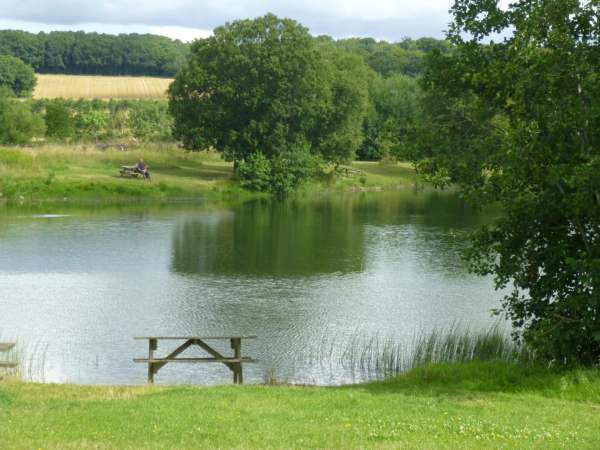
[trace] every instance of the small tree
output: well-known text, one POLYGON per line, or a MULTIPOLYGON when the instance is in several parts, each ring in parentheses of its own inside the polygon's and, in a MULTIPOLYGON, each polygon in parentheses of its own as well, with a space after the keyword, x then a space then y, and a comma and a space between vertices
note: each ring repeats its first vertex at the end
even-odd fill
POLYGON ((0 56, 0 87, 4 87, 10 89, 17 97, 25 97, 30 96, 36 84, 37 80, 33 69, 18 58, 6 55, 4 56, 0 56))

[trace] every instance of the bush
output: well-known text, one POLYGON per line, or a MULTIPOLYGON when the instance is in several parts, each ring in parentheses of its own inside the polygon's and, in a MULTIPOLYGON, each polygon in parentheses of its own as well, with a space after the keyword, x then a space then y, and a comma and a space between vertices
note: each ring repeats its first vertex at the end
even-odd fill
POLYGON ((33 138, 38 137, 43 137, 45 133, 45 126, 42 117, 33 113, 29 104, 18 102, 6 96, 0 95, 0 144, 13 144, 22 145, 30 143, 33 138))
POLYGON ((307 144, 275 156, 271 162, 271 192, 279 197, 283 197, 294 191, 303 183, 314 175, 319 164, 319 158, 310 153, 307 144))
POLYGON ((66 140, 72 138, 75 133, 75 125, 70 110, 64 102, 60 101, 56 101, 48 104, 46 108, 45 120, 46 124, 46 136, 60 140, 66 140))
POLYGON ((18 58, 6 55, 4 56, 0 56, 0 87, 9 88, 17 97, 23 97, 30 96, 36 83, 36 77, 33 69, 18 58))
POLYGON ((241 161, 238 168, 238 174, 240 186, 246 189, 254 191, 268 192, 271 186, 272 172, 271 162, 267 158, 262 152, 258 152, 249 156, 246 161, 241 161))
POLYGON ((315 174, 321 160, 309 152, 308 145, 299 145, 294 148, 268 159, 261 151, 251 155, 244 161, 240 162, 238 169, 238 175, 241 187, 251 190, 272 193, 279 197, 283 197, 294 191, 304 182, 315 174))

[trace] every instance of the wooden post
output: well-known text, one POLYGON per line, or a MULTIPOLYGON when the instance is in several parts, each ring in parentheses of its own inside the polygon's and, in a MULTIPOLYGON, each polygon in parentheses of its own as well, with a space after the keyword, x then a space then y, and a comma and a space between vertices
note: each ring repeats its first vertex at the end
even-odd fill
MULTIPOLYGON (((233 364, 234 372, 234 377, 233 381, 237 384, 243 384, 242 362, 238 362, 233 364)), ((231 346, 234 351, 234 359, 241 360, 241 338, 231 338, 231 346)))
MULTIPOLYGON (((154 351, 157 350, 157 339, 151 339, 153 338, 149 339, 149 349, 148 360, 152 360, 154 356, 154 351)), ((154 382, 154 363, 150 361, 148 363, 148 383, 153 384, 154 382)))

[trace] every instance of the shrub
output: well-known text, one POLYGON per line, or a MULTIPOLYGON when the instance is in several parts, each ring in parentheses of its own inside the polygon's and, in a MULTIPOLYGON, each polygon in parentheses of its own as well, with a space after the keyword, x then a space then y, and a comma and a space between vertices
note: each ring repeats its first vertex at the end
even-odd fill
POLYGON ((33 69, 18 58, 6 55, 4 56, 0 56, 0 87, 9 88, 17 97, 23 97, 30 96, 36 83, 36 77, 33 69))
POLYGON ((30 143, 33 138, 45 136, 45 126, 42 117, 33 113, 29 104, 18 102, 0 94, 0 144, 14 144, 21 145, 30 143))
POLYGON ((271 163, 262 152, 258 152, 249 156, 246 161, 241 161, 238 168, 238 175, 241 188, 242 187, 249 190, 266 192, 270 190, 271 185, 272 173, 271 163))
POLYGON ((46 136, 60 140, 65 140, 73 137, 75 133, 75 124, 70 110, 64 102, 58 101, 47 104, 45 117, 46 129, 46 136))

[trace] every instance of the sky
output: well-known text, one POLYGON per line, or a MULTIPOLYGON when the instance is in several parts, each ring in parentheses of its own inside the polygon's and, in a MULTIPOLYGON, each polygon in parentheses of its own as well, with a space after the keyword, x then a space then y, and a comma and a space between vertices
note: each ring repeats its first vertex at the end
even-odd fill
POLYGON ((238 0, 0 0, 0 29, 20 29, 32 32, 60 30, 79 30, 109 33, 130 33, 134 32, 159 34, 186 41, 210 35, 212 29, 229 21, 260 16, 269 12, 297 20, 309 29, 313 35, 327 34, 336 38, 357 37, 371 37, 393 41, 399 41, 405 37, 416 38, 428 36, 442 38, 450 20, 448 12, 453 0, 238 0))

